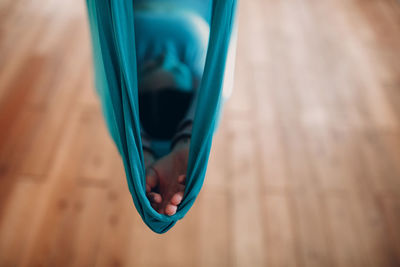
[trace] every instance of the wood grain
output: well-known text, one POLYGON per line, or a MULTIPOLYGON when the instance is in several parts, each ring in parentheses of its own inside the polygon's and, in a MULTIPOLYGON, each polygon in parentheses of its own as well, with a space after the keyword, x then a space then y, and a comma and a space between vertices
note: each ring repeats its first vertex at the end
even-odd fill
POLYGON ((135 209, 126 184, 122 162, 107 132, 94 88, 89 34, 84 1, 36 0, 0 1, 0 141, 0 266, 200 266, 328 266, 400 266, 400 6, 397 0, 292 0, 284 1, 262 0, 239 1, 239 33, 235 85, 232 96, 225 106, 222 120, 215 137, 204 187, 191 211, 168 233, 160 236, 153 233, 145 226, 135 209))

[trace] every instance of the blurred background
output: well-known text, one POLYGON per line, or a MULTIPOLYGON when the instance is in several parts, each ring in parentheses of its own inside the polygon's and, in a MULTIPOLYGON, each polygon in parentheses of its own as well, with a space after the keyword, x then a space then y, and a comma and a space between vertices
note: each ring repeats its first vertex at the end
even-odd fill
POLYGON ((234 93, 225 108, 221 125, 215 138, 205 184, 193 208, 184 219, 165 235, 156 235, 144 225, 134 207, 126 183, 121 160, 105 128, 98 100, 94 91, 89 34, 84 0, 1 0, 0 8, 0 266, 272 266, 400 266, 400 6, 397 0, 241 0, 239 7, 239 36, 234 93))

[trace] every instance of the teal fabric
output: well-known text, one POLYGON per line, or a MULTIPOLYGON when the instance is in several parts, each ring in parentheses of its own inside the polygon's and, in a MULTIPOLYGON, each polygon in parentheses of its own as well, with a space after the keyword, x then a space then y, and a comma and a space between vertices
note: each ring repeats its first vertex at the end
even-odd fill
MULTIPOLYGON (((147 87, 142 85, 149 73, 148 68, 143 68, 150 62, 167 72, 173 74, 175 83, 173 87, 179 90, 190 92, 194 90, 193 85, 193 79, 199 80, 203 73, 207 48, 207 44, 209 35, 209 26, 207 21, 200 15, 191 10, 178 7, 172 8, 152 8, 141 9, 134 5, 135 25, 137 63, 139 72, 139 91, 148 89, 149 84, 158 84, 157 81, 150 80, 146 82, 147 87)), ((151 67, 150 72, 157 68, 151 67)))
POLYGON ((210 23, 210 35, 205 67, 201 83, 199 88, 200 92, 196 109, 190 148, 185 191, 184 198, 175 215, 169 216, 157 213, 151 206, 145 192, 145 173, 140 131, 138 100, 138 83, 134 27, 133 0, 87 0, 87 5, 92 39, 94 64, 96 79, 96 86, 102 105, 105 119, 110 133, 122 157, 129 189, 136 208, 144 221, 155 233, 166 233, 178 220, 183 218, 193 204, 202 187, 205 175, 215 127, 219 112, 226 59, 231 35, 234 25, 237 0, 213 0, 210 23))

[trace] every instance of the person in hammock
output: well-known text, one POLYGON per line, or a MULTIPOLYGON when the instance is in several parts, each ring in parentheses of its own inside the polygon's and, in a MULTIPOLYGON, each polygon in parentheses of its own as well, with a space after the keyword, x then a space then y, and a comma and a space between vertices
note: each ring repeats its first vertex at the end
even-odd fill
POLYGON ((183 199, 192 125, 199 85, 204 68, 209 32, 209 25, 202 17, 191 12, 160 5, 156 7, 141 6, 135 7, 135 20, 136 44, 139 90, 139 108, 143 150, 146 172, 146 192, 153 208, 161 214, 171 215, 175 214, 179 205, 183 199))

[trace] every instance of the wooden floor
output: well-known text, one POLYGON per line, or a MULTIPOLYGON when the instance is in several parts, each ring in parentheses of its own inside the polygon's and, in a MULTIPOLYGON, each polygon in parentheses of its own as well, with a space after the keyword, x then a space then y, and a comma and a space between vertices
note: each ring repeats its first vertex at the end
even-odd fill
POLYGON ((128 191, 120 158, 106 131, 98 102, 93 89, 89 36, 83 0, 1 0, 0 8, 0 266, 247 266, 369 266, 373 267, 400 266, 400 6, 397 0, 241 0, 239 13, 240 25, 234 94, 225 108, 223 120, 215 139, 205 185, 196 203, 187 216, 165 235, 155 235, 142 222, 133 205, 128 191))

